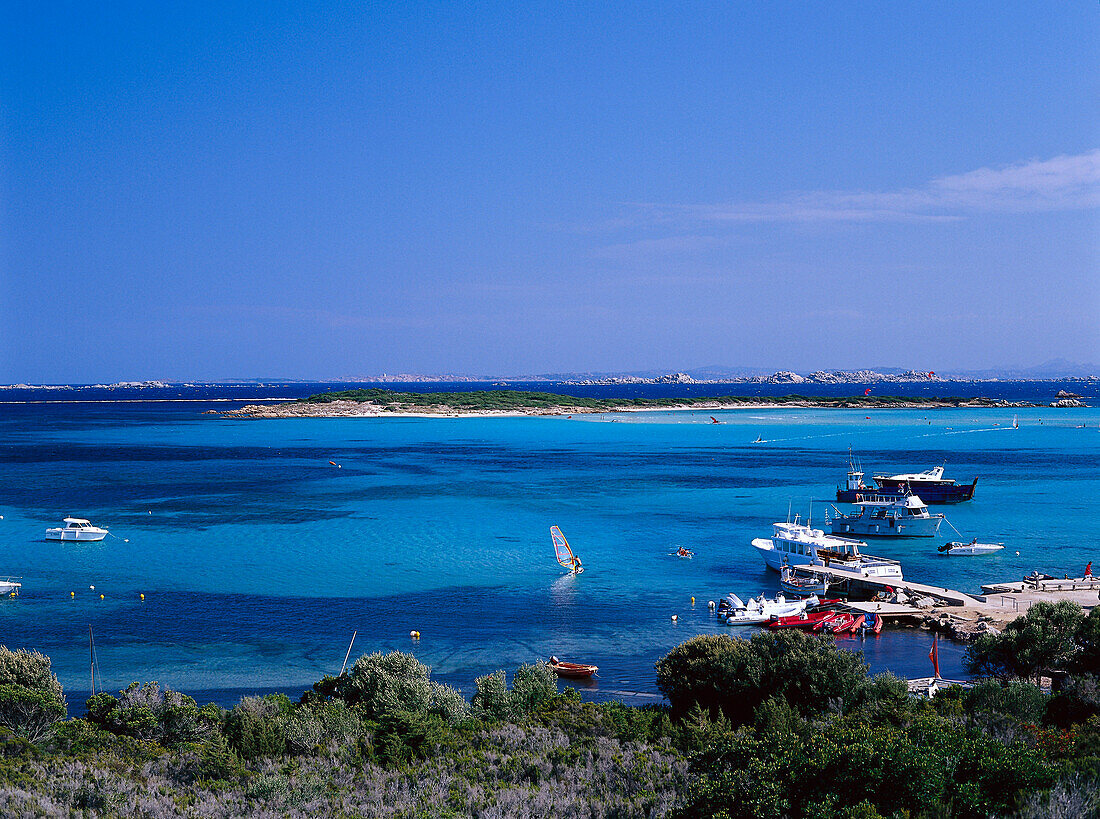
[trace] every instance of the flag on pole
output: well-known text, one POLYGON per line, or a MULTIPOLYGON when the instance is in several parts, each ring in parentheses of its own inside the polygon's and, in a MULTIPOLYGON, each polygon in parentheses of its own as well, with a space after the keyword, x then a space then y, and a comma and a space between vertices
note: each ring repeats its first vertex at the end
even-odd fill
POLYGON ((934 635, 934 640, 933 645, 929 653, 929 657, 932 662, 936 680, 940 678, 940 671, 938 661, 938 635, 934 635))

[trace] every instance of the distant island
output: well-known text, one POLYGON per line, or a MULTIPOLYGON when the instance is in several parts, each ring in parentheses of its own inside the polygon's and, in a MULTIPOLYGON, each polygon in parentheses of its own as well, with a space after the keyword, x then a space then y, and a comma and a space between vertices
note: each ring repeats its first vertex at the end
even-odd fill
MULTIPOLYGON (((229 417, 265 418, 384 416, 404 415, 462 416, 471 415, 557 415, 654 410, 714 410, 734 408, 792 407, 866 409, 1008 407, 1033 407, 1039 404, 985 398, 873 396, 825 397, 796 395, 651 398, 588 398, 549 393, 511 390, 486 390, 424 393, 398 392, 379 388, 320 393, 302 399, 271 405, 249 405, 219 414, 229 417)), ((1084 406, 1072 398, 1059 401, 1059 406, 1084 406)))

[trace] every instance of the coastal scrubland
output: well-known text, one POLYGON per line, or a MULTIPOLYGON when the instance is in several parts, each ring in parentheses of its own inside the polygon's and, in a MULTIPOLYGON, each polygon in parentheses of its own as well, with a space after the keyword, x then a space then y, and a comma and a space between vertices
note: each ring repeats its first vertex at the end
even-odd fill
POLYGON ((404 652, 364 655, 341 675, 322 679, 296 701, 280 694, 244 698, 228 711, 150 682, 89 698, 80 717, 65 718, 66 699, 45 655, 0 648, 0 812, 4 816, 272 817, 724 817, 833 817, 840 819, 943 817, 1083 817, 1100 815, 1100 614, 1065 603, 1038 605, 1000 634, 985 635, 969 647, 968 662, 988 678, 970 690, 952 688, 929 700, 910 697, 905 681, 889 675, 869 676, 861 654, 839 650, 831 640, 792 632, 761 632, 747 639, 721 635, 699 635, 674 649, 656 664, 657 683, 669 704, 636 708, 617 703, 584 703, 572 688, 562 691, 545 663, 480 676, 472 699, 431 679, 430 669, 404 652), (1045 693, 1032 680, 1054 676, 1056 693, 1045 693))
POLYGON ((517 414, 540 415, 682 409, 689 410, 782 407, 873 409, 1031 406, 1023 402, 1012 403, 984 398, 901 396, 809 396, 794 394, 782 396, 694 396, 659 398, 596 398, 517 390, 484 390, 414 393, 372 388, 319 393, 299 400, 269 405, 250 405, 225 412, 225 416, 263 418, 402 414, 439 415, 517 414))
POLYGON ((527 410, 573 408, 597 412, 613 411, 619 409, 654 409, 697 406, 782 405, 796 402, 813 406, 840 406, 851 404, 861 407, 893 406, 900 402, 915 405, 937 405, 945 403, 956 406, 970 400, 958 397, 945 398, 884 396, 820 397, 797 395, 775 396, 739 396, 652 398, 589 398, 542 392, 511 390, 495 390, 412 393, 373 388, 315 394, 300 401, 305 404, 320 404, 344 401, 375 404, 382 407, 392 407, 394 411, 407 411, 411 409, 447 408, 457 411, 523 411, 527 410))

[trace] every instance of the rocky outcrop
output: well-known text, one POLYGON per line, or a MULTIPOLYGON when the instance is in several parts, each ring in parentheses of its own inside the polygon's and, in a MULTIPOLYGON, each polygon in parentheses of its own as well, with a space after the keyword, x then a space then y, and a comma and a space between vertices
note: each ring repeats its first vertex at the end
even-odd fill
POLYGON ((983 634, 996 634, 1000 631, 993 625, 992 618, 982 615, 975 621, 952 614, 946 611, 940 611, 933 615, 926 616, 923 622, 923 627, 943 635, 948 638, 962 642, 968 642, 983 634))

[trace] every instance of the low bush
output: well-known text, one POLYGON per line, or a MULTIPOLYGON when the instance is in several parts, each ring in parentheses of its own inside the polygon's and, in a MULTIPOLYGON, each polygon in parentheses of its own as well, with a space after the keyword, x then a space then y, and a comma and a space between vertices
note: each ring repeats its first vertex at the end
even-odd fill
POLYGON ((6 727, 15 735, 34 743, 46 738, 56 722, 65 716, 66 704, 62 687, 52 671, 49 658, 40 653, 23 650, 11 651, 5 646, 0 646, 0 726, 6 727))

